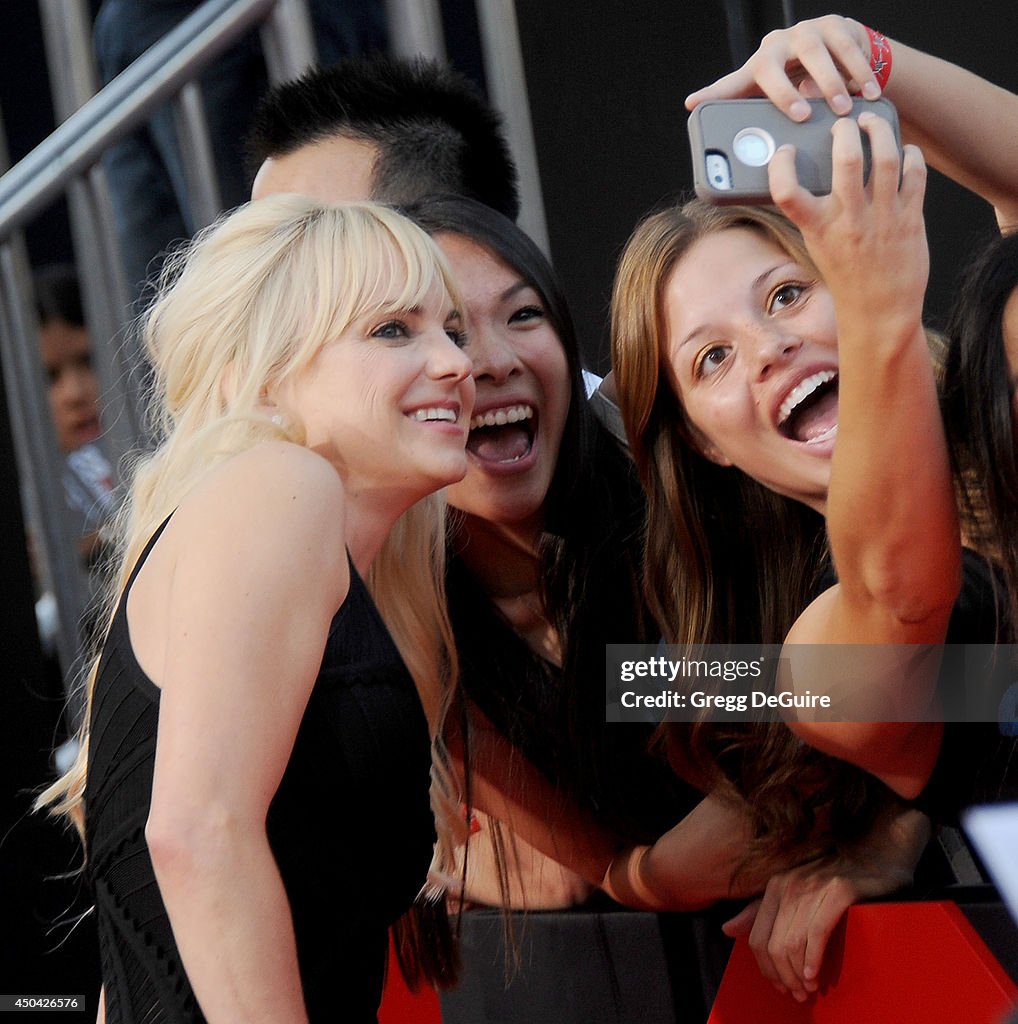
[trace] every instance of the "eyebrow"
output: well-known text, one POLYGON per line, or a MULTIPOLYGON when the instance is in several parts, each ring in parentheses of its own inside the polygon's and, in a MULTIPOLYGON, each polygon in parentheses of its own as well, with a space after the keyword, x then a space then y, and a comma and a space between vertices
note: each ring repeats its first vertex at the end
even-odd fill
MULTIPOLYGON (((784 261, 769 267, 762 272, 751 282, 750 291, 756 291, 771 276, 778 271, 791 266, 799 266, 798 262, 790 257, 784 261)), ((686 346, 689 342, 696 339, 709 329, 709 325, 699 325, 688 333, 675 349, 676 353, 686 346)))
POLYGON ((532 290, 537 294, 537 289, 529 282, 521 278, 502 292, 499 296, 499 301, 507 301, 512 298, 520 292, 528 289, 532 290))

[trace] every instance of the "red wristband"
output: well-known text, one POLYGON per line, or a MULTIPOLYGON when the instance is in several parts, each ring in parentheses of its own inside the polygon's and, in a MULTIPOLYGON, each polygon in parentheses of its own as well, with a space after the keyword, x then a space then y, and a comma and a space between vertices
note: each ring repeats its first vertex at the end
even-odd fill
POLYGON ((882 34, 868 27, 864 27, 870 42, 870 66, 881 90, 885 89, 892 69, 892 54, 889 40, 882 34))

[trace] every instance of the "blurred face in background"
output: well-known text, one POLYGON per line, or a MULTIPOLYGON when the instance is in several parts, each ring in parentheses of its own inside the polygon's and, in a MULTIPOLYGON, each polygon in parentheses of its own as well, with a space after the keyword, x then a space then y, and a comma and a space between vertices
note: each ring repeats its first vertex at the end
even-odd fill
POLYGON ((91 344, 87 330, 58 319, 49 321, 41 327, 39 336, 41 356, 47 378, 49 403, 59 445, 65 454, 99 438, 101 432, 98 403, 99 385, 92 364, 91 344))

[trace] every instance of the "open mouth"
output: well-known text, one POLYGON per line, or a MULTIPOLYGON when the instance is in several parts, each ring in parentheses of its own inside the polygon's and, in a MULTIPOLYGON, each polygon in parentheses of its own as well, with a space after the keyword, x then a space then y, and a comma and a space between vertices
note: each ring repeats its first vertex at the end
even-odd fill
POLYGON ((489 410, 472 418, 466 447, 469 452, 482 461, 501 464, 510 464, 525 458, 532 451, 536 429, 536 415, 533 407, 526 403, 489 410))
POLYGON ((800 382, 786 397, 779 410, 777 425, 783 436, 800 443, 816 444, 829 439, 836 433, 838 418, 838 373, 833 370, 825 370, 814 374, 800 382))
POLYGON ((79 438, 83 438, 87 440, 93 440, 97 438, 101 435, 101 425, 98 417, 91 417, 75 424, 74 430, 79 438))

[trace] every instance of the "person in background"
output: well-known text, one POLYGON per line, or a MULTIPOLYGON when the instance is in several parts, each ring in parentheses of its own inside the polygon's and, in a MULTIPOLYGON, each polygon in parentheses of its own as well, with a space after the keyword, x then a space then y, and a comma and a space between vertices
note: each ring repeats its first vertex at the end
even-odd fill
MULTIPOLYGON (((991 239, 975 256, 966 269, 947 326, 948 349, 945 363, 942 405, 946 431, 959 485, 962 527, 966 542, 997 567, 996 618, 1001 638, 1013 644, 1018 632, 1018 549, 1014 531, 1018 522, 1018 415, 1015 397, 1018 361, 1018 235, 1014 230, 991 239)), ((994 672, 987 673, 984 706, 995 713, 995 720, 970 725, 946 724, 943 744, 948 754, 941 758, 940 799, 953 806, 1018 797, 1018 694, 1013 657, 1001 656, 994 672)))
POLYGON ((324 201, 337 202, 366 198, 403 205, 429 195, 444 193, 468 196, 515 220, 520 212, 516 169, 506 141, 500 116, 483 98, 469 80, 452 69, 431 60, 376 56, 313 69, 295 80, 274 87, 260 102, 246 145, 249 168, 253 177, 252 198, 280 192, 315 194, 324 201))
MULTIPOLYGON (((113 145, 104 156, 115 222, 129 288, 136 297, 144 294, 145 283, 156 278, 161 259, 171 244, 190 237, 201 225, 196 219, 172 105, 166 104, 140 129, 113 145)), ((224 210, 233 208, 246 200, 249 182, 244 173, 242 146, 253 105, 268 86, 268 74, 258 30, 253 28, 210 64, 198 81, 201 88, 217 180, 224 210)), ((107 84, 202 5, 201 0, 103 0, 94 22, 93 41, 101 82, 107 84)), ((319 61, 329 63, 351 56, 383 51, 389 39, 382 0, 309 0, 308 8, 319 61)))
POLYGON ((116 503, 114 471, 98 444, 103 429, 100 419, 99 382, 93 366, 93 347, 84 319, 78 279, 72 266, 55 265, 39 270, 34 276, 34 289, 39 326, 39 348, 46 379, 50 410, 59 447, 65 458, 64 491, 69 506, 82 517, 84 534, 79 550, 86 567, 91 565, 100 553, 99 530, 113 515, 116 503))
MULTIPOLYGON (((114 470, 100 446, 102 427, 100 420, 99 381, 93 366, 93 347, 84 318, 78 278, 72 265, 53 265, 37 270, 33 279, 36 310, 39 326, 39 348, 52 422, 63 462, 61 475, 63 494, 78 536, 76 554, 86 594, 86 608, 78 629, 78 650, 83 653, 89 645, 95 622, 94 599, 101 589, 100 574, 108 551, 102 532, 115 516, 118 499, 114 470)), ((65 696, 65 714, 72 734, 84 716, 82 693, 76 682, 82 663, 60 666, 57 654, 57 641, 61 624, 55 595, 44 587, 40 571, 35 573, 40 592, 35 606, 38 629, 54 689, 65 696)), ((65 769, 77 751, 72 737, 59 745, 54 755, 57 765, 65 769)), ((29 550, 35 550, 30 537, 29 550)))

